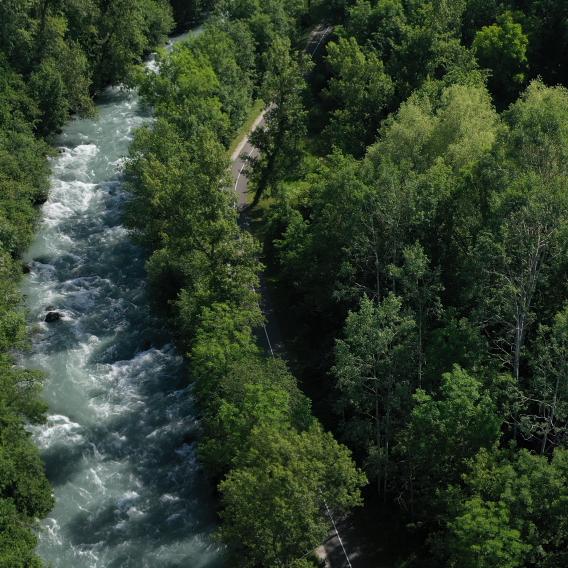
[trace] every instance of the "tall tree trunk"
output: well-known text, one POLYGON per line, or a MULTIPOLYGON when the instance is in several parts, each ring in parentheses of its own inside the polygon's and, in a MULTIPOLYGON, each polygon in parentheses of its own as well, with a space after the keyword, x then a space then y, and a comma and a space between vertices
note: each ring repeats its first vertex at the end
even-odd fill
POLYGON ((376 284, 376 288, 377 302, 380 302, 381 298, 380 293, 380 263, 378 253, 375 245, 374 257, 375 255, 375 270, 376 284))
POLYGON ((423 309, 421 304, 418 311, 418 384, 420 388, 422 387, 423 367, 423 343, 422 339, 423 321, 423 309))
POLYGON ((520 358, 524 334, 523 331, 524 322, 522 317, 517 319, 515 331, 514 349, 513 368, 513 374, 517 382, 519 381, 520 369, 520 358))
POLYGON ((551 406, 550 416, 548 418, 542 442, 541 447, 541 454, 545 453, 548 440, 550 433, 554 426, 554 422, 556 414, 556 410, 558 398, 558 394, 560 378, 560 374, 557 374, 553 399, 551 406))
POLYGON ((386 502, 387 490, 388 486, 390 451, 390 438, 391 434, 390 415, 390 397, 387 395, 385 403, 386 404, 385 423, 385 440, 384 444, 385 448, 384 467, 383 484, 383 501, 386 502))
MULTIPOLYGON (((375 406, 375 442, 377 446, 377 450, 380 454, 381 444, 381 424, 380 417, 379 394, 378 389, 375 388, 374 398, 375 406)), ((377 492, 379 496, 381 493, 381 480, 382 482, 381 468, 378 468, 377 473, 377 492)))

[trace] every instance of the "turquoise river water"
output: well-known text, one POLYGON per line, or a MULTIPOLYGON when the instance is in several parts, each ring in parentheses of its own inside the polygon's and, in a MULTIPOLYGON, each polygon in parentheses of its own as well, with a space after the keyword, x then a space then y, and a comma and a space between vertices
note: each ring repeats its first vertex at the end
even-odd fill
POLYGON ((191 390, 186 386, 184 364, 161 321, 151 312, 144 268, 144 252, 133 243, 121 220, 126 195, 122 183, 122 166, 135 129, 152 120, 140 105, 136 92, 111 87, 99 100, 96 118, 71 121, 57 141, 61 151, 52 161, 52 185, 49 199, 44 205, 38 234, 26 257, 32 270, 22 285, 34 330, 32 350, 23 363, 46 372, 45 398, 49 404, 48 423, 32 431, 40 447, 56 497, 56 507, 41 526, 38 553, 53 568, 217 568, 223 565, 223 554, 211 535, 215 528, 214 499, 197 462, 194 440, 198 425, 191 390), (60 311, 63 320, 49 324, 44 321, 47 310, 60 311))

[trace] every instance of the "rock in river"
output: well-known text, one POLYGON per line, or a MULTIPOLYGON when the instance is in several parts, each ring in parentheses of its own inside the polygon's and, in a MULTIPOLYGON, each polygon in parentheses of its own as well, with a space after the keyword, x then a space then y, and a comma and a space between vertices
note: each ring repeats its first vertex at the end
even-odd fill
POLYGON ((51 311, 45 316, 45 320, 47 323, 51 323, 56 322, 60 320, 62 316, 59 312, 51 311))

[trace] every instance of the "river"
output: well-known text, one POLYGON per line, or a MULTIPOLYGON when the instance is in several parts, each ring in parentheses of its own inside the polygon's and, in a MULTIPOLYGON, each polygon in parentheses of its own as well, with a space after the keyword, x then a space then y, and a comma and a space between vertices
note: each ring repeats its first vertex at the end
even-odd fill
POLYGON ((144 268, 145 252, 134 244, 120 219, 127 196, 123 188, 121 169, 135 129, 152 120, 141 106, 136 92, 110 87, 98 101, 96 118, 72 120, 56 141, 61 151, 52 161, 51 195, 44 205, 38 233, 25 258, 31 269, 22 286, 32 325, 33 346, 23 363, 47 372, 44 395, 50 409, 47 423, 32 432, 45 460, 48 476, 54 487, 56 503, 51 515, 42 523, 38 553, 53 568, 216 568, 223 565, 223 553, 211 537, 215 527, 215 499, 196 461, 195 436, 198 428, 194 399, 186 381, 185 366, 162 322, 151 311, 144 268), (47 311, 58 311, 63 319, 50 325, 44 321, 47 311))

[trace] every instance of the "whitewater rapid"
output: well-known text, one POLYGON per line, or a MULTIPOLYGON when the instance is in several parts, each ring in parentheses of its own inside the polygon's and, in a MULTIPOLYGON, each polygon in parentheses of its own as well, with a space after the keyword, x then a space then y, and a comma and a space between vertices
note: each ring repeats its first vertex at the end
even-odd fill
POLYGON ((145 253, 133 243, 121 220, 127 195, 123 189, 122 166, 135 130, 150 120, 134 91, 111 88, 99 99, 97 117, 72 121, 58 139, 59 153, 52 161, 51 195, 44 205, 38 234, 25 259, 31 269, 22 286, 30 316, 33 344, 24 364, 46 371, 44 395, 49 405, 48 424, 34 429, 33 435, 40 448, 55 492, 56 506, 39 531, 39 555, 53 568, 216 568, 223 565, 223 554, 211 535, 215 527, 215 500, 196 460, 195 439, 198 429, 194 399, 187 384, 183 359, 176 351, 163 324, 151 311, 144 268, 145 253), (58 311, 62 320, 49 324, 44 321, 48 311, 58 311))

